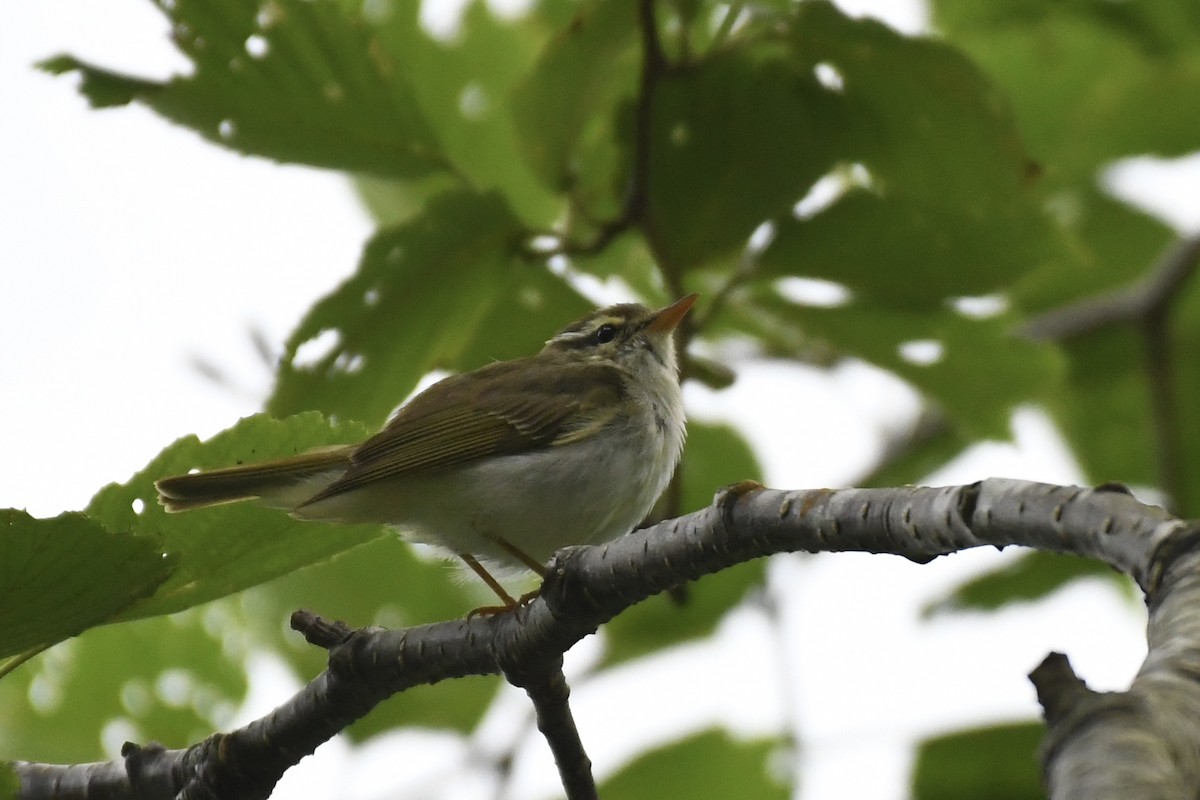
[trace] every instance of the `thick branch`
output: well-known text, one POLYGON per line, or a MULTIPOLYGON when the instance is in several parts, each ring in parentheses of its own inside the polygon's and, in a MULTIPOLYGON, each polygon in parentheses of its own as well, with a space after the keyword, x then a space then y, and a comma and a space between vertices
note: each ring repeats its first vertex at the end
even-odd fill
MULTIPOLYGON (((539 726, 563 730, 566 690, 547 669, 573 644, 628 607, 656 593, 746 560, 777 552, 860 551, 897 554, 921 563, 967 547, 1020 545, 1096 557, 1133 576, 1151 601, 1150 653, 1133 689, 1148 725, 1166 753, 1200 753, 1200 682, 1200 535, 1195 528, 1114 488, 1088 489, 995 479, 963 487, 786 491, 767 490, 722 494, 706 509, 635 532, 607 545, 564 548, 553 558, 540 597, 508 614, 437 623, 402 630, 348 629, 299 614, 294 625, 330 650, 329 668, 283 706, 242 729, 213 737, 186 750, 131 748, 125 763, 61 767, 20 763, 21 798, 73 798, 266 797, 284 770, 391 694, 416 686, 468 675, 505 673, 515 680, 538 675, 543 683, 524 681, 539 706, 539 726)), ((1089 751, 1094 783, 1117 771, 1118 752, 1089 751)), ((1200 785, 1200 767, 1182 756, 1171 761, 1172 781, 1200 785)), ((1062 746, 1052 753, 1048 774, 1053 772, 1062 746)), ((1104 719, 1089 728, 1102 730, 1104 719)))

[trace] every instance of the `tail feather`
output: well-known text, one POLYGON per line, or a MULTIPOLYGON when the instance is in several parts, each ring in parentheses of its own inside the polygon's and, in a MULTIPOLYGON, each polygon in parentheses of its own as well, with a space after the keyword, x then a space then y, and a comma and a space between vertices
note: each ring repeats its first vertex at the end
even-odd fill
POLYGON ((354 446, 338 446, 313 451, 281 460, 182 475, 159 479, 155 485, 159 493, 159 501, 166 511, 171 513, 258 498, 265 505, 289 510, 301 504, 341 475, 349 466, 354 446))

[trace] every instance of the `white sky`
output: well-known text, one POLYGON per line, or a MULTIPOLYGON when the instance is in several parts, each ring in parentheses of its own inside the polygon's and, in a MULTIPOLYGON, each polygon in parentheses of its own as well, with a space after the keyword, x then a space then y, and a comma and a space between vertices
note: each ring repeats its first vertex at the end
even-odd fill
MULTIPOLYGON (((0 5, 0 106, 7 110, 0 159, 0 346, 4 355, 0 425, 0 504, 47 516, 83 506, 105 482, 125 479, 176 437, 194 432, 206 437, 257 410, 271 380, 250 342, 249 329, 258 327, 277 348, 308 305, 352 272, 371 225, 344 181, 337 174, 274 165, 224 152, 138 108, 91 112, 68 80, 34 72, 31 63, 63 51, 143 75, 164 76, 187 65, 166 43, 164 22, 147 0, 19 0, 0 5), (238 390, 218 387, 189 365, 197 355, 230 371, 238 390)), ((665 654, 636 680, 617 675, 576 685, 573 697, 581 728, 601 774, 617 768, 638 742, 663 740, 703 721, 723 721, 744 732, 771 730, 787 718, 798 719, 804 734, 802 798, 898 798, 913 737, 981 721, 1030 718, 1038 712, 1025 674, 1051 649, 1063 650, 1096 688, 1122 688, 1144 656, 1141 613, 1101 582, 1080 583, 1039 606, 924 625, 916 617, 920 604, 1001 558, 995 553, 967 553, 920 567, 896 559, 855 555, 782 559, 771 567, 771 591, 784 600, 787 639, 782 651, 758 610, 736 610, 713 640, 665 654), (660 726, 631 731, 630 718, 660 726), (751 679, 727 679, 750 666, 751 679)), ((769 484, 784 487, 839 485, 870 461, 881 433, 901 423, 916 405, 908 389, 860 364, 827 373, 749 364, 735 388, 721 395, 689 389, 688 402, 697 418, 734 416, 763 450, 769 484), (762 401, 795 396, 794 407, 762 401)), ((463 767, 460 743, 424 740, 423 773, 388 770, 396 743, 386 739, 353 756, 343 742, 330 743, 286 778, 275 797, 383 797, 405 785, 416 793, 453 780, 466 797, 478 793, 480 777, 463 767)), ((935 476, 937 483, 959 483, 994 474, 1071 483, 1080 477, 1044 416, 1027 409, 1014 419, 1015 444, 983 446, 935 476)), ((1108 176, 1121 191, 1156 198, 1154 209, 1181 227, 1200 226, 1200 158, 1183 163, 1128 162, 1108 176)), ((518 763, 522 797, 552 794, 555 786, 544 745, 535 740, 518 763)), ((287 693, 289 680, 270 659, 256 662, 249 714, 261 713, 287 693)), ((921 4, 859 1, 845 6, 885 8, 905 31, 922 27, 921 4)), ((510 718, 498 711, 479 734, 483 742, 512 735, 510 718)), ((589 660, 587 643, 571 654, 576 668, 589 660)))

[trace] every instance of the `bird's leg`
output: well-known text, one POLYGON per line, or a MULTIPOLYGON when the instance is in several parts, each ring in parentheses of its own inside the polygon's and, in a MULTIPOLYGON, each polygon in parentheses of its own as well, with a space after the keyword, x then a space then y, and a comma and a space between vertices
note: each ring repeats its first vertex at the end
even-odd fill
POLYGON ((468 618, 478 615, 489 616, 511 610, 519 605, 518 601, 508 594, 498 581, 472 555, 465 553, 458 553, 458 555, 485 583, 500 599, 504 605, 500 606, 487 606, 475 609, 468 614, 468 618))
MULTIPOLYGON (((473 610, 467 617, 480 615, 488 616, 507 611, 526 604, 538 596, 540 589, 530 591, 515 600, 508 594, 494 577, 471 555, 459 552, 459 556, 499 597, 505 605, 483 607, 473 610)), ((488 539, 540 577, 544 579, 547 573, 546 567, 503 538, 492 534, 482 534, 488 539)))
POLYGON ((547 573, 546 566, 533 558, 503 538, 492 534, 484 534, 484 537, 488 539, 498 546, 514 558, 522 563, 540 577, 544 579, 547 573))

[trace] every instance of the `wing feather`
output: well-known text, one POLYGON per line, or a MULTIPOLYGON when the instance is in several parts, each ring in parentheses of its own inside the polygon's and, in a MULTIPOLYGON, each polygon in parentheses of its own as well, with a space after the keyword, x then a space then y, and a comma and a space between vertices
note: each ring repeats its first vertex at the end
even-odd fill
POLYGON ((544 354, 536 358, 496 363, 475 371, 446 378, 405 405, 384 429, 354 450, 348 470, 340 478, 303 504, 307 505, 411 472, 432 472, 491 456, 533 451, 585 438, 611 422, 618 415, 625 392, 622 369, 608 363, 578 362, 569 358, 549 358, 544 354))

